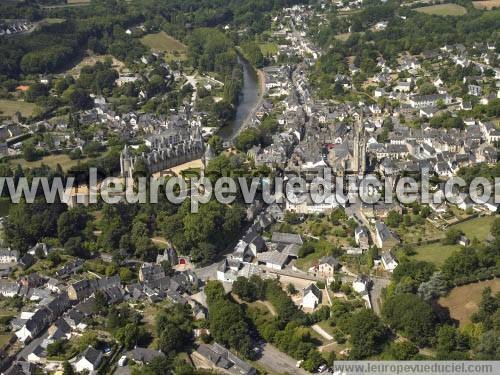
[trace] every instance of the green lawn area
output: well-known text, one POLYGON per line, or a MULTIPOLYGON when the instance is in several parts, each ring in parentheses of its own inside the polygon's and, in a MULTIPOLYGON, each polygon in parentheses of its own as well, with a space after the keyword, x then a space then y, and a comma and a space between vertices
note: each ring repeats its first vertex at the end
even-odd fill
POLYGON ((274 43, 261 43, 263 44, 259 44, 259 48, 260 48, 263 55, 265 56, 269 54, 272 55, 274 55, 278 53, 278 45, 274 43))
POLYGON ((57 168, 57 164, 60 164, 63 170, 66 171, 73 166, 77 165, 78 163, 82 163, 86 161, 86 159, 73 160, 69 158, 69 156, 65 154, 56 154, 52 155, 49 155, 42 158, 40 160, 29 162, 22 158, 13 159, 8 162, 14 166, 20 164, 23 169, 28 168, 40 167, 43 163, 53 169, 57 168))
POLYGON ((151 50, 159 52, 163 52, 166 54, 165 58, 167 61, 175 59, 185 60, 186 56, 187 46, 182 43, 169 35, 162 31, 158 33, 154 34, 148 34, 141 38, 142 43, 151 48, 151 50))
POLYGON ((0 102, 0 116, 6 116, 10 117, 18 111, 25 117, 30 117, 33 113, 36 107, 35 103, 30 103, 22 101, 9 100, 5 100, 1 99, 0 102))
POLYGON ((457 228, 462 230, 468 238, 472 240, 472 239, 476 238, 481 241, 486 239, 486 238, 490 232, 491 226, 496 217, 494 216, 482 216, 484 217, 479 217, 457 224, 450 227, 451 228, 457 228))
POLYGON ((63 23, 66 20, 63 18, 45 18, 39 23, 43 25, 47 25, 63 23))
POLYGON ((439 4, 430 6, 422 7, 414 9, 415 11, 431 15, 450 16, 461 16, 466 14, 468 10, 462 6, 455 4, 439 4))
POLYGON ((0 217, 2 217, 8 215, 9 209, 11 204, 12 204, 10 199, 7 197, 1 197, 0 200, 0 217))
POLYGON ((328 320, 324 320, 317 323, 322 329, 331 335, 333 335, 333 328, 328 320))
POLYGON ((0 334, 0 347, 3 347, 8 343, 9 339, 12 335, 13 334, 0 334))
POLYGON ((443 245, 439 242, 436 243, 423 245, 418 247, 415 249, 417 253, 414 257, 415 259, 420 260, 427 261, 434 264, 439 268, 444 262, 455 250, 459 250, 461 247, 458 245, 443 245))

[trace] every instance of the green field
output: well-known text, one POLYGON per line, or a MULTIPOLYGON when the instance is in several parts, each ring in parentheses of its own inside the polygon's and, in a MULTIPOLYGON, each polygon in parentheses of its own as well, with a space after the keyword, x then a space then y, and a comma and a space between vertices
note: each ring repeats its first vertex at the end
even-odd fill
POLYGON ((166 54, 165 59, 169 61, 176 59, 185 59, 186 55, 187 48, 184 44, 162 31, 158 33, 154 34, 148 34, 141 38, 142 43, 149 47, 152 50, 158 52, 162 52, 166 54))
POLYGON ((459 245, 444 245, 439 242, 435 243, 420 246, 415 249, 417 253, 414 257, 415 259, 420 260, 427 261, 434 264, 438 267, 442 265, 447 258, 455 251, 461 248, 459 245))
MULTIPOLYGON (((458 245, 443 245, 439 242, 435 243, 420 246, 415 249, 417 253, 414 257, 419 260, 424 260, 433 263, 437 266, 441 266, 444 262, 455 250, 459 250, 462 247, 458 245)), ((448 227, 451 228, 456 228, 462 230, 469 239, 472 240, 476 238, 481 241, 484 241, 490 232, 491 224, 495 220, 495 216, 485 216, 483 217, 479 217, 448 227)))
POLYGON ((462 6, 455 4, 438 4, 436 5, 422 7, 414 9, 415 11, 431 15, 448 16, 461 16, 466 14, 468 10, 462 6))
POLYGON ((259 44, 259 48, 260 48, 262 53, 264 56, 269 55, 274 55, 278 53, 278 46, 274 43, 261 43, 263 44, 259 44))
POLYGON ((0 334, 0 348, 4 347, 9 341, 9 340, 12 335, 10 334, 0 334))
POLYGON ((485 217, 480 217, 457 224, 450 227, 451 228, 457 228, 463 231, 467 237, 471 240, 475 238, 481 241, 486 239, 489 233, 490 233, 491 225, 495 219, 495 216, 483 216, 485 217))
POLYGON ((63 170, 66 171, 73 166, 77 165, 79 163, 83 163, 86 159, 71 160, 68 155, 64 154, 55 154, 46 156, 39 160, 31 162, 26 161, 26 160, 21 158, 15 159, 10 160, 9 163, 14 166, 20 164, 23 169, 28 168, 32 168, 41 166, 43 164, 53 169, 57 168, 57 164, 60 164, 63 170))
POLYGON ((36 107, 35 104, 22 101, 9 100, 5 100, 1 99, 0 102, 0 116, 6 116, 10 117, 18 111, 25 117, 28 117, 32 115, 36 107))

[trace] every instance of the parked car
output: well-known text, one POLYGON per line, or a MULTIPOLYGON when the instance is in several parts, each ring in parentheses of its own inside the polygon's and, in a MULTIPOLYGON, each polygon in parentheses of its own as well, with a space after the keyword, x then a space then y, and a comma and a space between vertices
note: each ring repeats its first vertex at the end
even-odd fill
POLYGON ((122 356, 121 356, 117 363, 119 367, 122 367, 126 365, 127 364, 127 360, 128 360, 126 356, 124 355, 122 356))

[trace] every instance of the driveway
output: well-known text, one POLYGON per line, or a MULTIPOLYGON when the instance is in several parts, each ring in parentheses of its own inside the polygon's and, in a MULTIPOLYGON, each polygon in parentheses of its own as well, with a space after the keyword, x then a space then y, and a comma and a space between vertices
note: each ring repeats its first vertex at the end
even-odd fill
POLYGON ((380 304, 381 299, 382 289, 388 286, 390 282, 390 279, 377 277, 372 277, 373 283, 372 289, 370 291, 370 299, 372 306, 373 310, 377 315, 381 316, 381 302, 380 304))
POLYGON ((275 373, 281 374, 285 373, 290 374, 303 375, 310 374, 302 368, 297 368, 296 365, 297 361, 284 353, 281 352, 273 346, 269 344, 265 344, 262 348, 262 357, 258 361, 258 363, 267 369, 275 373))
POLYGON ((329 334, 322 328, 319 325, 315 324, 311 326, 312 329, 319 334, 324 338, 329 341, 333 340, 333 337, 329 334))

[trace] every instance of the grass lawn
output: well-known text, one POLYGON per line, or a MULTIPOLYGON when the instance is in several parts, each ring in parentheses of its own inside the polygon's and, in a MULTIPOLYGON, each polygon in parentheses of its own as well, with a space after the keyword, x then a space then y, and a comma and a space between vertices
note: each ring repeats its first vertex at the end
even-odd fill
POLYGON ((317 323, 322 329, 328 333, 328 334, 333 335, 333 328, 330 324, 329 321, 325 320, 317 323))
POLYGON ((269 54, 272 55, 274 55, 278 53, 278 45, 274 43, 261 43, 263 44, 259 44, 259 48, 260 48, 263 55, 265 56, 269 54))
POLYGON ((415 259, 420 260, 427 261, 434 264, 439 268, 444 262, 455 250, 459 250, 461 247, 458 245, 443 245, 439 242, 436 243, 423 245, 418 247, 415 249, 417 253, 414 257, 415 259))
POLYGON ((0 347, 4 347, 8 342, 12 334, 0 334, 0 347))
POLYGON ((162 31, 158 33, 154 34, 148 34, 141 38, 142 43, 144 44, 154 51, 164 52, 166 54, 165 59, 168 61, 175 59, 185 60, 186 56, 187 46, 182 43, 169 35, 162 31))
POLYGON ((6 116, 10 117, 18 111, 25 117, 30 117, 33 113, 36 107, 35 103, 29 103, 24 101, 6 100, 1 99, 0 102, 0 116, 6 116))
POLYGON ((414 9, 415 11, 431 15, 450 16, 461 16, 466 14, 468 10, 462 6, 455 4, 436 4, 438 5, 427 6, 414 9))
POLYGON ((485 240, 489 233, 491 229, 491 225, 496 217, 494 216, 482 216, 484 217, 479 217, 457 224, 449 227, 452 228, 457 228, 462 230, 469 239, 477 238, 479 240, 485 240))
POLYGON ((48 166, 54 170, 59 163, 64 171, 66 171, 73 166, 77 165, 79 163, 83 163, 87 159, 71 160, 68 155, 64 154, 55 154, 46 156, 39 160, 31 162, 29 162, 22 158, 14 159, 10 160, 9 163, 14 166, 20 164, 24 170, 26 168, 31 168, 38 167, 44 164, 48 166))
POLYGON ((478 310, 478 305, 481 299, 481 295, 484 288, 489 287, 492 289, 492 294, 495 295, 495 293, 500 292, 500 279, 495 279, 493 280, 488 280, 470 284, 454 288, 446 297, 441 297, 438 301, 439 305, 448 308, 450 312, 450 316, 454 319, 459 321, 461 327, 470 322, 470 315, 478 310))
POLYGON ((9 209, 12 203, 9 197, 1 197, 0 200, 0 217, 4 217, 4 216, 8 215, 9 209))
POLYGON ((40 24, 45 25, 57 24, 65 22, 65 19, 63 18, 44 18, 40 23, 40 24))
POLYGON ((474 1, 472 2, 474 7, 478 9, 483 9, 489 10, 495 7, 500 8, 500 0, 487 0, 483 1, 474 1))

